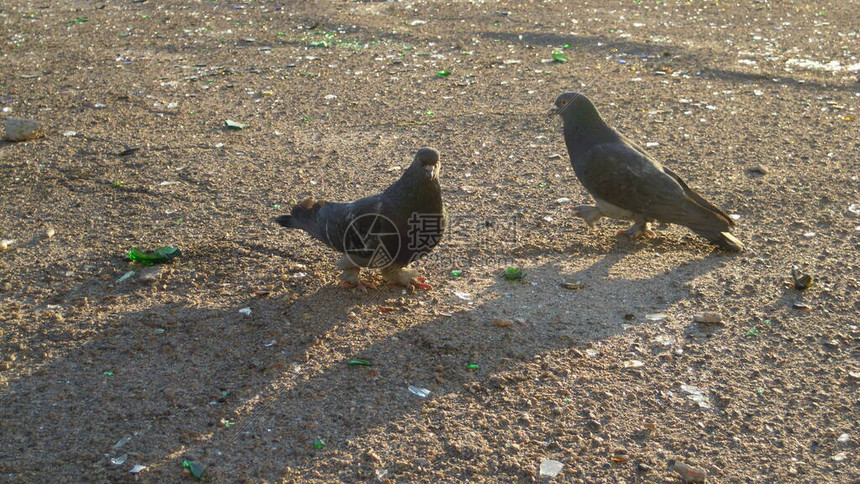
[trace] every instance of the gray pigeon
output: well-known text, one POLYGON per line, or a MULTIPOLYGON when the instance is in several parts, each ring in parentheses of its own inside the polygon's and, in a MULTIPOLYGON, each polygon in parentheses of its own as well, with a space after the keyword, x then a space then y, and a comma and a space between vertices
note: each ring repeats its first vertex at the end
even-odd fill
POLYGON ((672 223, 686 226, 702 237, 726 250, 743 251, 745 246, 729 232, 734 223, 728 215, 694 191, 676 174, 652 158, 641 148, 605 123, 594 106, 584 95, 576 93, 563 93, 557 99, 549 114, 560 115, 564 122, 563 135, 575 174, 596 202, 596 206, 576 206, 576 215, 583 218, 590 228, 602 217, 633 220, 634 224, 624 232, 632 237, 654 236, 649 223, 656 221, 672 223))
POLYGON ((351 203, 335 203, 307 198, 293 207, 290 215, 279 216, 274 220, 284 227, 300 229, 334 249, 344 254, 336 266, 343 271, 341 277, 345 287, 355 287, 367 291, 360 279, 360 268, 381 268, 382 276, 391 283, 404 285, 411 290, 432 288, 416 270, 408 268, 409 264, 430 252, 440 240, 445 228, 445 211, 442 201, 439 181, 440 164, 438 151, 430 148, 421 148, 416 154, 413 162, 400 179, 379 194, 366 197, 351 203))

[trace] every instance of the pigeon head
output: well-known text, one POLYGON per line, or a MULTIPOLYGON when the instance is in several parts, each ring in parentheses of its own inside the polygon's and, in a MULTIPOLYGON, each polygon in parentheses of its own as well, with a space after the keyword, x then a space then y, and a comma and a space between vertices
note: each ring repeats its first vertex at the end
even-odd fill
POLYGON ((429 178, 434 179, 438 179, 441 168, 439 158, 439 154, 435 149, 429 148, 420 148, 417 152, 409 171, 415 171, 423 174, 429 178))
POLYGON ((550 108, 549 115, 559 115, 563 119, 565 126, 594 127, 603 125, 604 124, 597 110, 590 100, 582 94, 573 92, 560 94, 555 101, 554 106, 550 108))

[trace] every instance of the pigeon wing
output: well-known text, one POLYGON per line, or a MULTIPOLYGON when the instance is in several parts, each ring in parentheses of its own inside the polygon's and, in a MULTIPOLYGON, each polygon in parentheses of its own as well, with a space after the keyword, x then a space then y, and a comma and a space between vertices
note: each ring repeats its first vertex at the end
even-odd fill
POLYGON ((643 151, 630 144, 619 141, 594 145, 586 153, 583 161, 584 168, 580 179, 587 190, 595 197, 639 215, 648 220, 656 220, 710 230, 728 230, 728 219, 711 209, 712 205, 707 202, 701 204, 696 198, 703 200, 700 196, 691 190, 676 176, 672 176, 657 162, 653 160, 643 151))
POLYGON ((337 249, 345 253, 357 264, 366 267, 385 267, 393 261, 400 247, 399 240, 399 232, 395 225, 392 212, 391 202, 385 194, 380 194, 368 197, 346 205, 344 212, 339 218, 337 222, 331 224, 332 229, 330 234, 337 249))
POLYGON ((708 201, 691 188, 677 175, 668 168, 664 167, 664 171, 674 179, 684 190, 687 196, 697 203, 713 212, 725 220, 730 227, 735 225, 733 220, 724 212, 718 207, 708 201))

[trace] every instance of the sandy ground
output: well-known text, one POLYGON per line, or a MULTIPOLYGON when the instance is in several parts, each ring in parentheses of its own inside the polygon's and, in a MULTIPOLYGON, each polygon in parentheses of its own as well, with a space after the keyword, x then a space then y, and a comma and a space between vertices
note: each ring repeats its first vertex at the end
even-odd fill
POLYGON ((2 115, 43 120, 48 136, 30 142, 0 142, 0 238, 13 240, 0 257, 0 482, 181 482, 193 480, 183 461, 199 464, 206 482, 540 482, 539 466, 550 458, 563 464, 557 482, 682 482, 666 465, 672 457, 707 471, 711 482, 851 482, 860 479, 857 448, 860 374, 860 208, 856 2, 628 2, 178 2, 5 2, 0 5, 0 100, 2 115), (649 151, 711 200, 737 216, 737 235, 750 249, 739 255, 721 253, 679 226, 658 226, 656 239, 634 242, 614 235, 623 223, 608 221, 589 232, 570 208, 591 201, 571 171, 557 121, 543 116, 559 92, 587 92, 609 122, 649 151), (303 234, 279 228, 270 220, 307 195, 346 202, 379 191, 396 179, 420 146, 433 146, 442 153, 444 198, 453 222, 445 241, 422 267, 435 290, 413 294, 384 285, 366 295, 338 288, 333 253, 303 234), (180 246, 183 256, 153 271, 124 259, 131 247, 155 248, 180 246), (804 293, 793 288, 789 271, 794 264, 817 278, 804 293), (526 278, 514 283, 500 277, 506 266, 520 266, 526 278), (699 311, 719 312, 720 324, 694 323, 699 311), (224 128, 225 119, 247 125, 242 131, 224 128), (408 391, 410 385, 431 391, 424 399, 408 391), (373 366, 349 366, 351 359, 369 360, 373 366))

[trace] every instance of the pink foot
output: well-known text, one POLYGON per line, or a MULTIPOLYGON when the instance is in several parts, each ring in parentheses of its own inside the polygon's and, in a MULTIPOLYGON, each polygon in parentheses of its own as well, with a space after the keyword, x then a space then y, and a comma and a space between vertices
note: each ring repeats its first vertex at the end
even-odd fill
POLYGON ((342 287, 347 289, 351 289, 353 288, 357 289, 366 294, 368 291, 368 286, 367 286, 362 283, 343 282, 341 286, 342 287))
POLYGON ((431 290, 433 289, 431 285, 426 283, 425 284, 426 278, 423 276, 418 276, 412 283, 413 286, 417 288, 423 290, 431 290))
POLYGON ((616 236, 626 235, 633 239, 636 239, 641 237, 650 238, 656 238, 656 233, 649 229, 642 230, 637 233, 631 233, 629 229, 620 229, 616 231, 616 236))
POLYGON ((418 276, 407 284, 403 284, 399 282, 394 280, 388 281, 388 285, 402 285, 406 287, 410 292, 415 292, 416 289, 427 290, 432 290, 432 286, 424 282, 427 279, 423 276, 418 276))
POLYGON ((413 284, 419 289, 428 291, 433 289, 432 285, 422 282, 417 282, 413 284))

